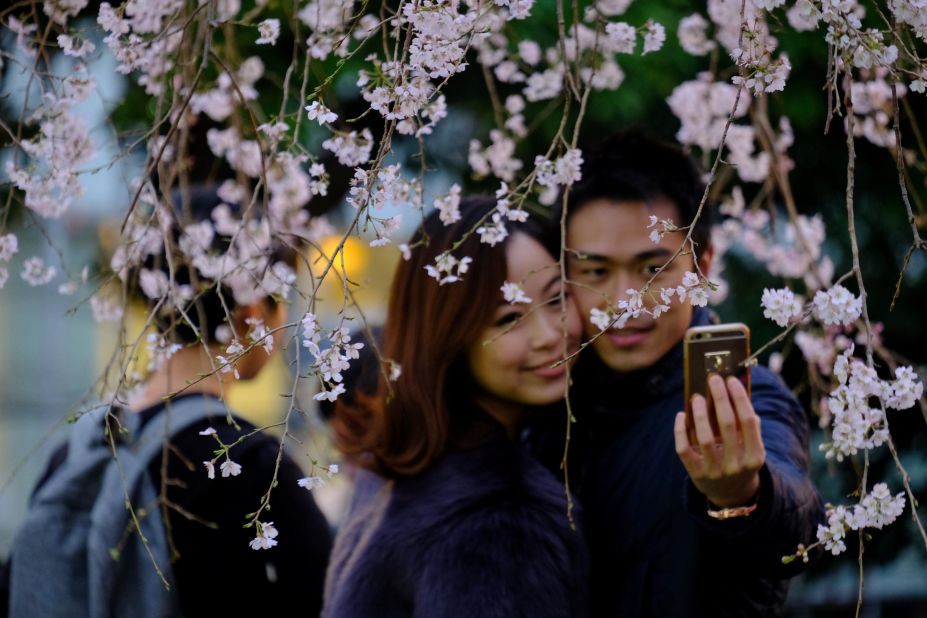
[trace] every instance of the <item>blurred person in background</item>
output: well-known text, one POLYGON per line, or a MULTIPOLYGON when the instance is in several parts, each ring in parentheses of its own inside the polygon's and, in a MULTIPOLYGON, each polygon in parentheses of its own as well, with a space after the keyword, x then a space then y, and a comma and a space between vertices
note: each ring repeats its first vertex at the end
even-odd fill
POLYGON ((82 415, 67 442, 54 453, 36 489, 25 522, 14 543, 8 574, 11 616, 210 616, 319 614, 324 576, 331 545, 331 530, 309 492, 297 483, 305 475, 287 454, 280 455, 281 443, 227 409, 222 393, 233 380, 250 380, 264 368, 281 339, 285 297, 296 255, 271 238, 264 222, 245 223, 235 219, 234 207, 222 202, 214 187, 195 187, 162 203, 158 219, 171 222, 166 234, 150 221, 126 232, 135 242, 112 262, 131 292, 146 302, 159 332, 148 337, 149 375, 124 403, 82 415), (256 523, 250 523, 269 496, 269 504, 256 523), (131 517, 124 502, 131 499, 135 513, 131 517))

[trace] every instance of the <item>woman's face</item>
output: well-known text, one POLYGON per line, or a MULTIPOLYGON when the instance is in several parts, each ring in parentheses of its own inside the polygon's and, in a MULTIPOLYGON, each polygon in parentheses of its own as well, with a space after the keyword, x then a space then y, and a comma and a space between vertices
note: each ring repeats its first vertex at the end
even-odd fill
POLYGON ((511 303, 501 300, 491 321, 468 351, 469 366, 476 381, 483 391, 480 401, 490 408, 532 405, 550 404, 563 398, 566 384, 566 364, 554 365, 564 358, 564 348, 572 353, 577 349, 581 328, 579 316, 568 296, 566 308, 560 304, 561 279, 559 266, 541 244, 524 233, 516 232, 506 244, 507 282, 518 283, 531 303, 511 303), (566 347, 564 343, 564 330, 566 334, 566 347))

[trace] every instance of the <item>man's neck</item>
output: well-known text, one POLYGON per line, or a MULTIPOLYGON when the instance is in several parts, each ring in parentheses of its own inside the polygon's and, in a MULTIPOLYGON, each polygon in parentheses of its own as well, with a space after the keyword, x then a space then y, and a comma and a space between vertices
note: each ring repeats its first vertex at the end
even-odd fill
POLYGON ((199 393, 222 397, 227 384, 223 382, 220 372, 214 369, 214 356, 207 353, 201 343, 182 348, 146 379, 138 395, 132 398, 128 405, 135 410, 141 410, 159 403, 172 396, 179 394, 199 393))

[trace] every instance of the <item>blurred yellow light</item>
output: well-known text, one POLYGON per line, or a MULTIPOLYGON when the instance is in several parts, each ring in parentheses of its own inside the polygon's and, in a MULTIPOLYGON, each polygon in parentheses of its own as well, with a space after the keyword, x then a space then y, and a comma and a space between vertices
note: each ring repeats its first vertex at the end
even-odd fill
POLYGON ((369 258, 369 248, 367 244, 355 236, 348 236, 338 254, 334 254, 344 237, 340 235, 333 235, 324 239, 321 244, 322 255, 316 255, 313 261, 313 274, 321 274, 329 259, 334 258, 333 266, 339 274, 346 275, 349 279, 357 281, 366 269, 369 258), (344 268, 342 270, 342 251, 344 268))

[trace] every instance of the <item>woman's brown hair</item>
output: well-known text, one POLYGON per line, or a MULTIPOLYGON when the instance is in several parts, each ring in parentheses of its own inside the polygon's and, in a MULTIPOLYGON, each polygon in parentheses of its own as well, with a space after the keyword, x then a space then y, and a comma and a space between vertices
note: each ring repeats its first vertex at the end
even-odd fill
MULTIPOLYGON (((473 398, 477 388, 467 365, 466 353, 490 322, 496 310, 507 271, 505 241, 492 246, 481 242, 475 230, 482 222, 489 223, 496 205, 493 198, 464 198, 460 204, 461 219, 447 226, 439 220, 438 212, 431 212, 409 244, 413 247, 410 260, 400 262, 391 289, 387 318, 383 331, 383 356, 402 367, 397 381, 388 383, 382 378, 375 396, 357 393, 355 406, 339 400, 333 421, 338 447, 349 456, 360 457, 362 464, 388 475, 414 475, 428 468, 449 447, 467 448, 487 441, 500 429, 497 423, 479 409, 473 398), (469 255, 473 261, 460 281, 443 284, 426 273, 426 266, 433 266, 437 257, 450 249, 457 260, 469 255)), ((545 244, 545 229, 531 219, 525 223, 506 222, 510 233, 523 232, 545 244)))

